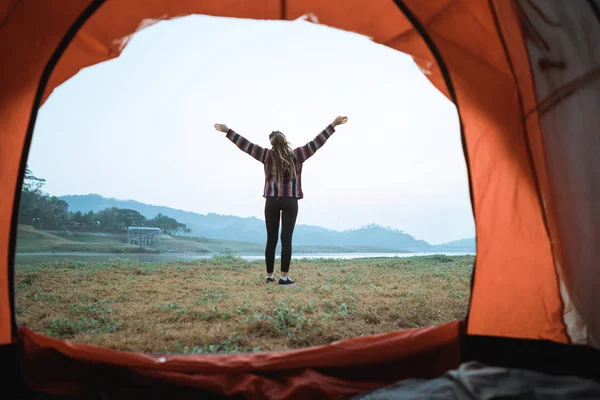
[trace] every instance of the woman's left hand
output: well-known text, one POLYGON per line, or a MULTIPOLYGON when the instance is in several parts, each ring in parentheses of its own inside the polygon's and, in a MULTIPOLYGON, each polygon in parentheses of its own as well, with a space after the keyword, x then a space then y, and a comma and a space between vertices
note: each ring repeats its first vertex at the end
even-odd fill
POLYGON ((334 127, 339 125, 347 123, 348 117, 344 116, 339 116, 337 117, 336 117, 334 121, 333 121, 331 125, 334 127))

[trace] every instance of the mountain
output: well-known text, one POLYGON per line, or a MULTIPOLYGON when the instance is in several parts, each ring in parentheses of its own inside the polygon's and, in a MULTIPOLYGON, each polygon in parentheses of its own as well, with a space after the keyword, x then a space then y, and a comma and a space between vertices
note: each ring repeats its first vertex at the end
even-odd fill
POLYGON ((465 239, 462 239, 450 242, 438 246, 443 246, 449 248, 463 248, 467 247, 474 248, 475 246, 475 238, 469 238, 465 239))
MULTIPOLYGON (((235 216, 210 213, 206 214, 201 214, 175 209, 168 207, 151 205, 132 200, 121 200, 113 198, 108 198, 95 194, 87 195, 71 195, 59 197, 70 205, 68 210, 85 212, 90 211, 97 212, 110 207, 116 207, 136 210, 146 217, 151 218, 157 214, 161 213, 187 225, 192 231, 190 236, 250 242, 264 242, 266 238, 265 224, 263 220, 254 217, 244 218, 235 216)), ((434 246, 422 240, 418 240, 404 232, 373 224, 358 229, 342 231, 338 231, 310 225, 296 225, 294 232, 294 245, 347 246, 368 246, 375 251, 379 248, 388 251, 393 250, 399 252, 430 252, 434 251, 447 252, 470 252, 475 250, 475 239, 466 239, 434 246)))
POLYGON ((476 247, 476 238, 467 238, 466 239, 462 239, 438 245, 433 246, 433 251, 440 252, 474 252, 476 247))

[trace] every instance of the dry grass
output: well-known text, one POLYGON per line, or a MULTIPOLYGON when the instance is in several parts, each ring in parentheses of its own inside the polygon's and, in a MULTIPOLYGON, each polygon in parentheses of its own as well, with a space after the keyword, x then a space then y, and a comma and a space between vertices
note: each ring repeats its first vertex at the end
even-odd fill
POLYGON ((210 352, 280 350, 328 343, 341 339, 413 327, 428 326, 464 317, 467 306, 473 257, 430 256, 409 258, 342 260, 306 260, 293 262, 291 274, 298 283, 295 287, 286 288, 264 283, 264 267, 262 262, 248 262, 232 257, 216 257, 210 260, 181 263, 158 264, 119 260, 101 263, 76 262, 55 264, 21 265, 16 267, 17 322, 39 332, 73 341, 128 351, 201 353, 210 352))

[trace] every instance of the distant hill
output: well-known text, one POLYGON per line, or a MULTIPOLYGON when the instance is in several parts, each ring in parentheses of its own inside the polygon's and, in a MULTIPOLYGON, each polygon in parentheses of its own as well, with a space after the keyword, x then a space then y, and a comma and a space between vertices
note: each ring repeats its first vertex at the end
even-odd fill
POLYGON ((462 239, 446 243, 439 246, 442 246, 450 248, 456 247, 461 248, 466 247, 470 247, 474 248, 475 246, 475 238, 468 238, 466 239, 462 239))
MULTIPOLYGON (((239 241, 264 243, 266 236, 264 221, 254 217, 246 218, 228 215, 221 215, 212 213, 201 214, 175 209, 168 207, 145 204, 134 200, 123 200, 108 198, 95 194, 87 195, 71 195, 59 197, 69 203, 69 211, 79 211, 83 212, 92 211, 97 212, 110 207, 126 208, 136 210, 149 219, 161 213, 187 225, 192 231, 190 236, 239 241)), ((432 245, 422 240, 418 240, 404 232, 373 224, 359 229, 340 231, 332 230, 317 226, 303 225, 297 225, 294 231, 294 244, 297 245, 353 247, 357 246, 368 247, 375 251, 379 248, 387 251, 406 252, 470 252, 475 251, 475 238, 464 239, 440 245, 432 245)))
POLYGON ((465 238, 467 239, 462 239, 446 243, 439 245, 433 246, 434 251, 445 252, 474 252, 476 247, 476 238, 465 238))

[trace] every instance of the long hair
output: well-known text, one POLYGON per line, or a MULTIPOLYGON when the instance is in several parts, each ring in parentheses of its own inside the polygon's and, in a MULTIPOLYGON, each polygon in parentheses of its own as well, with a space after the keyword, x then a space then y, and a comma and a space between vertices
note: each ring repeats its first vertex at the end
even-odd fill
POLYGON ((293 151, 284 134, 278 131, 273 131, 269 136, 272 145, 271 168, 274 178, 278 186, 282 183, 285 173, 288 172, 290 179, 296 179, 296 165, 293 151))

